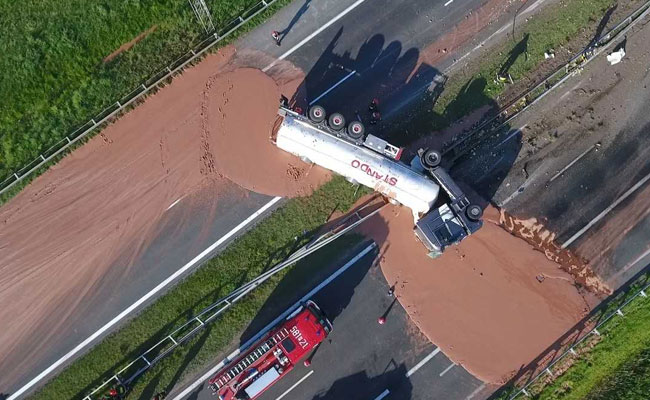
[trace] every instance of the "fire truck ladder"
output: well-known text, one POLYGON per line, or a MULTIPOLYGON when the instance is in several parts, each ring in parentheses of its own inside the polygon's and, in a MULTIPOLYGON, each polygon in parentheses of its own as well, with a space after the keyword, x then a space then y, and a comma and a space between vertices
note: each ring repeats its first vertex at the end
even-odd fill
POLYGON ((207 307, 129 363, 85 396, 82 400, 91 400, 101 397, 111 387, 118 386, 129 387, 135 380, 163 358, 190 339, 233 305, 271 277, 347 233, 377 213, 385 204, 378 205, 374 203, 361 208, 333 228, 309 242, 293 253, 283 261, 244 285, 207 307))
POLYGON ((272 336, 245 357, 229 370, 221 375, 219 379, 215 383, 218 389, 229 383, 233 379, 246 369, 249 366, 266 354, 276 345, 286 338, 289 334, 287 329, 284 328, 272 336))

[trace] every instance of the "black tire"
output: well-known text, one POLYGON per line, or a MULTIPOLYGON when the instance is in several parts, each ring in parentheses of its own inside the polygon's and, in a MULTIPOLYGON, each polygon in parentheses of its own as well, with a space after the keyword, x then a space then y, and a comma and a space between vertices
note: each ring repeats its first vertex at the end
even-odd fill
POLYGON ((422 165, 426 168, 434 168, 440 165, 442 158, 441 154, 437 151, 431 149, 424 152, 421 158, 422 165))
POLYGON ((311 121, 315 123, 319 123, 323 122, 326 118, 326 114, 325 110, 322 106, 316 105, 315 105, 311 107, 310 108, 308 112, 308 116, 311 121))
POLYGON ((355 139, 355 140, 360 139, 364 136, 365 132, 365 128, 363 124, 359 121, 353 121, 348 124, 347 131, 347 133, 350 138, 355 139))
POLYGON ((482 208, 478 205, 474 204, 470 204, 466 209, 465 213, 470 220, 474 221, 478 221, 481 219, 483 212, 482 208))
POLYGON ((345 125, 345 118, 339 113, 334 113, 329 116, 328 123, 329 127, 334 130, 337 131, 341 130, 345 125))

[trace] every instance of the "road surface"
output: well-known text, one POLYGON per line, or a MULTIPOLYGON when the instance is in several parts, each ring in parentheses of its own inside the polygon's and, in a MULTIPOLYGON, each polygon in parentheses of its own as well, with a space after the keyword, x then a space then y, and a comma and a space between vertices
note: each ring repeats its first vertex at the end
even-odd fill
MULTIPOLYGON (((305 82, 307 98, 299 101, 309 101, 327 92, 322 101, 329 109, 340 109, 350 118, 351 103, 360 107, 383 90, 380 97, 385 98, 384 112, 404 106, 411 93, 420 93, 426 82, 436 77, 438 69, 434 66, 419 66, 416 75, 420 74, 415 86, 406 84, 406 77, 414 72, 415 64, 420 49, 435 40, 464 19, 467 14, 481 5, 482 1, 476 0, 449 3, 418 0, 409 1, 409 7, 385 0, 303 1, 292 2, 265 24, 237 42, 236 47, 254 49, 279 57, 293 49, 286 59, 304 70, 308 78, 305 82), (292 25, 279 48, 270 38, 270 31, 292 25), (357 71, 334 90, 327 91, 351 70, 357 71), (339 68, 335 63, 344 63, 344 70, 339 68), (400 93, 392 97, 387 94, 400 93)), ((250 192, 245 198, 226 199, 214 207, 208 203, 198 206, 189 199, 182 199, 172 207, 161 222, 158 236, 132 263, 132 269, 137 272, 137 278, 124 285, 114 288, 114 292, 99 307, 88 310, 81 317, 83 324, 67 325, 65 339, 55 342, 36 359, 32 360, 32 372, 4 388, 0 388, 0 392, 14 393, 37 377, 30 391, 42 384, 43 372, 58 360, 63 361, 58 370, 74 359, 79 353, 64 357, 77 345, 87 340, 107 323, 152 290, 179 268, 231 230, 271 198, 250 192)), ((117 324, 86 344, 91 345, 120 324, 117 324)), ((165 289, 155 293, 150 300, 134 308, 139 309, 162 294, 165 289)), ((226 245, 227 241, 210 253, 215 254, 226 245)), ((196 263, 185 272, 190 272, 201 263, 196 263)), ((241 235, 246 227, 236 232, 241 235)), ((41 333, 35 332, 35 341, 41 333)))
MULTIPOLYGON (((387 295, 389 287, 379 267, 372 264, 377 252, 373 251, 364 257, 311 298, 327 313, 334 326, 332 333, 316 352, 309 367, 299 365, 286 376, 261 396, 259 400, 338 399, 374 399, 385 391, 390 392, 386 399, 449 399, 465 399, 474 394, 476 399, 486 395, 487 388, 461 367, 453 363, 421 334, 396 299, 387 295), (377 318, 386 314, 386 324, 378 325, 377 318)), ((202 385, 186 399, 213 400, 214 396, 206 385, 202 385)))

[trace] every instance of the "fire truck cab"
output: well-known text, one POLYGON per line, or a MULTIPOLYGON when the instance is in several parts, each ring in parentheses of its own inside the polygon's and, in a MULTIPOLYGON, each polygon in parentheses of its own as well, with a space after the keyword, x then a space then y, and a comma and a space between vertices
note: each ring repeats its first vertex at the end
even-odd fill
POLYGON ((304 357, 316 346, 325 339, 332 329, 332 325, 325 315, 313 301, 309 300, 290 315, 284 321, 261 338, 247 350, 219 371, 209 382, 210 387, 219 400, 252 400, 257 398, 267 389, 289 372, 304 357))

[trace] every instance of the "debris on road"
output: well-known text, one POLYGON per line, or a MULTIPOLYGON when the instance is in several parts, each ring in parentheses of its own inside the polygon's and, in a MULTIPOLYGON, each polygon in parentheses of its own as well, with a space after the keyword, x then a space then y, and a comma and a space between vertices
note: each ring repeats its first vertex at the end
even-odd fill
POLYGON ((620 48, 620 49, 611 53, 607 55, 607 61, 612 65, 618 64, 622 60, 625 55, 625 51, 624 48, 620 48))

